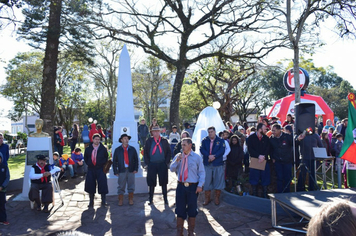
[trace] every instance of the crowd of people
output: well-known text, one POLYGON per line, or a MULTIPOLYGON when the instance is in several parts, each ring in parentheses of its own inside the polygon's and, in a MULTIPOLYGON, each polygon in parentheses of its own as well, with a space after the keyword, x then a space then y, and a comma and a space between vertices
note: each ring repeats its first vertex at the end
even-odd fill
MULTIPOLYGON (((238 180, 243 174, 248 175, 251 188, 246 191, 253 195, 267 198, 273 173, 277 178, 276 192, 281 193, 289 192, 292 175, 292 167, 293 163, 307 167, 300 169, 297 191, 305 191, 306 174, 309 170, 308 191, 315 191, 316 184, 312 177, 315 171, 312 147, 325 147, 328 154, 339 158, 347 125, 347 118, 334 126, 329 119, 323 127, 316 116, 315 123, 315 129, 298 135, 294 135, 294 117, 288 113, 286 120, 282 122, 276 117, 269 118, 261 116, 256 126, 250 126, 246 123, 237 122, 234 126, 231 122, 226 122, 226 129, 218 133, 213 126, 207 128, 207 136, 202 139, 198 151, 191 139, 193 132, 189 123, 185 123, 182 132, 178 133, 178 127, 173 124, 171 133, 166 138, 161 135, 162 130, 158 125, 157 120, 153 119, 150 126, 146 125, 145 119, 141 119, 137 129, 138 141, 147 171, 147 184, 149 188, 148 204, 154 204, 153 198, 158 176, 158 183, 161 187, 165 204, 169 204, 167 196, 168 169, 177 173, 178 180, 176 192, 176 201, 177 227, 178 235, 182 234, 184 220, 188 218, 188 231, 194 234, 195 219, 197 213, 197 193, 204 192, 204 207, 213 201, 215 205, 219 205, 221 192, 224 189, 231 192, 237 191, 238 180), (263 186, 261 195, 257 190, 259 185, 263 186), (271 171, 273 164, 275 172, 271 171)), ((106 197, 108 190, 106 173, 104 168, 110 158, 108 150, 101 142, 106 136, 101 127, 93 123, 89 128, 85 125, 80 135, 79 126, 74 124, 69 136, 71 151, 70 155, 63 153, 64 139, 61 127, 54 127, 54 147, 53 160, 54 168, 49 168, 48 157, 41 155, 37 156, 38 161, 30 171, 31 187, 28 198, 36 203, 36 209, 48 212, 48 205, 52 200, 51 175, 55 172, 59 173, 59 179, 76 178, 78 174, 83 174, 85 178, 85 190, 89 195, 89 207, 93 207, 96 191, 101 195, 101 205, 107 206, 106 197), (84 155, 77 145, 80 137, 85 145, 84 155), (38 194, 42 189, 42 197, 38 194)), ((118 178, 118 206, 124 205, 124 191, 128 191, 129 205, 134 205, 133 199, 135 188, 135 175, 138 171, 140 164, 137 150, 129 144, 131 136, 123 133, 118 140, 122 145, 113 150, 112 161, 113 172, 118 178)), ((7 224, 6 213, 2 212, 6 187, 9 180, 9 171, 5 168, 0 174, 0 223, 7 224)), ((6 146, 2 144, 3 137, 0 133, 0 166, 7 166, 6 146)))

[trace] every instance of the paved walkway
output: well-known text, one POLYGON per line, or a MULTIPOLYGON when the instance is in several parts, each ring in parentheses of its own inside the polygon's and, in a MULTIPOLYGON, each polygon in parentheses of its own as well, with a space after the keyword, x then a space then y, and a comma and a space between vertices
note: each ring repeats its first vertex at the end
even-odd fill
MULTIPOLYGON (((0 225, 0 235, 55 235, 59 232, 75 230, 92 235, 98 236, 103 235, 123 235, 127 236, 146 235, 175 235, 176 229, 175 230, 176 223, 174 210, 176 179, 174 174, 170 172, 170 182, 168 188, 168 194, 169 206, 164 205, 160 187, 156 187, 156 193, 154 197, 154 205, 151 206, 146 203, 149 194, 135 194, 134 198, 135 206, 129 206, 127 196, 125 196, 124 206, 120 207, 117 204, 117 196, 108 196, 107 200, 110 205, 106 208, 100 206, 100 195, 96 196, 94 209, 88 209, 88 195, 83 191, 84 187, 84 182, 83 177, 60 182, 64 205, 59 208, 61 201, 58 193, 55 194, 56 200, 56 205, 52 208, 52 213, 57 210, 53 215, 48 218, 49 214, 30 209, 30 203, 27 201, 13 201, 13 199, 20 191, 8 193, 7 213, 10 225, 6 226, 0 225)), ((271 227, 271 222, 270 215, 247 210, 236 207, 223 202, 218 207, 212 203, 206 207, 202 207, 203 196, 199 196, 199 208, 200 212, 197 217, 196 224, 196 235, 271 235, 275 236, 280 235, 302 235, 290 232, 277 231, 271 227)))

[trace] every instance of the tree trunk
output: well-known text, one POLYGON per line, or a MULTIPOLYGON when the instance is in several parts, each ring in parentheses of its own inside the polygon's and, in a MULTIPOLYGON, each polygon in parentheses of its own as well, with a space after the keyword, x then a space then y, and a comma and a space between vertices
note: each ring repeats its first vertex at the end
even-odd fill
POLYGON ((171 99, 170 104, 170 114, 169 119, 170 123, 170 127, 167 127, 171 130, 172 125, 176 125, 178 126, 180 125, 179 114, 179 110, 180 96, 187 67, 183 66, 178 66, 175 81, 173 86, 171 99))
POLYGON ((42 84, 41 103, 40 117, 44 120, 44 126, 43 130, 53 136, 53 123, 55 111, 55 103, 54 105, 55 98, 56 76, 58 57, 58 52, 60 32, 60 22, 62 2, 61 0, 52 0, 50 6, 50 13, 48 27, 46 46, 44 61, 43 78, 42 84))

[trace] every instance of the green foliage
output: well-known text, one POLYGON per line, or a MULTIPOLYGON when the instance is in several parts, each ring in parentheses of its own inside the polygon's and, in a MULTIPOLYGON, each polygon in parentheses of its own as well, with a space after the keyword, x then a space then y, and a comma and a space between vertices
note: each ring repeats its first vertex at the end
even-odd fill
POLYGON ((13 120, 18 120, 26 110, 26 108, 28 112, 35 112, 39 113, 40 109, 41 99, 41 86, 43 66, 43 54, 40 52, 29 52, 25 53, 18 53, 15 58, 11 60, 6 68, 5 68, 7 76, 6 79, 6 83, 0 87, 0 90, 3 96, 14 102, 14 110, 10 112, 10 118, 13 120))
MULTIPOLYGON (((189 83, 190 79, 188 77, 182 87, 182 89, 180 103, 179 107, 180 111, 179 113, 180 115, 180 119, 182 123, 196 119, 201 111, 206 107, 209 105, 204 102, 204 101, 196 84, 194 83, 189 83)), ((212 99, 210 99, 208 104, 212 104, 212 99)), ((208 97, 206 93, 205 97, 208 97)), ((201 92, 205 92, 207 91, 203 91, 201 92)))
POLYGON ((17 132, 17 138, 20 139, 25 140, 23 141, 27 140, 27 134, 23 132, 17 132))
MULTIPOLYGON (((96 4, 100 6, 101 2, 100 0, 62 0, 61 24, 60 47, 60 51, 68 53, 68 55, 73 55, 79 60, 85 60, 90 63, 94 62, 90 59, 93 55, 93 43, 91 31, 92 29, 84 23, 87 19, 96 18, 97 16, 91 13, 89 5, 92 4, 96 4)), ((21 26, 18 31, 22 38, 28 39, 30 45, 35 48, 43 48, 47 39, 48 30, 51 29, 48 26, 50 10, 50 0, 24 0, 25 3, 23 7, 22 12, 25 17, 24 23, 21 26)))
POLYGON ((167 118, 167 114, 166 114, 160 109, 158 109, 156 115, 157 122, 160 127, 164 126, 164 122, 167 118))
POLYGON ((110 114, 108 108, 107 110, 108 104, 108 99, 104 97, 104 98, 99 99, 91 101, 87 101, 84 106, 84 112, 83 123, 81 124, 89 124, 88 119, 89 117, 93 118, 93 120, 97 120, 97 124, 101 124, 103 128, 107 127, 112 124, 108 123, 110 114))
MULTIPOLYGON (((171 77, 170 73, 166 71, 163 65, 162 61, 152 56, 150 56, 135 71, 132 75, 133 86, 134 102, 136 107, 143 110, 144 116, 149 124, 153 117, 157 117, 158 111, 161 105, 165 104, 171 95, 172 88, 171 83, 171 77)), ((164 119, 159 121, 164 122, 164 119)))

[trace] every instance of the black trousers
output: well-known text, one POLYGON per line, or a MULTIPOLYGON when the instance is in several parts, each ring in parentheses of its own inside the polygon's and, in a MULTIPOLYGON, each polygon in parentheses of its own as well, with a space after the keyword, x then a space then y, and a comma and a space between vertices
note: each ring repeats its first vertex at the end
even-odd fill
POLYGON ((43 183, 39 184, 35 183, 31 183, 31 187, 29 193, 29 197, 30 201, 34 201, 38 203, 40 202, 44 203, 44 204, 48 204, 53 202, 53 188, 51 183, 43 183), (41 189, 42 191, 41 202, 39 192, 41 189))
POLYGON ((167 185, 168 183, 168 170, 167 165, 165 162, 161 162, 159 163, 149 163, 147 169, 147 185, 150 186, 156 186, 157 184, 157 174, 159 178, 159 184, 160 186, 167 185))
POLYGON ((6 206, 5 207, 6 201, 6 192, 0 192, 0 222, 2 222, 7 221, 6 206))

